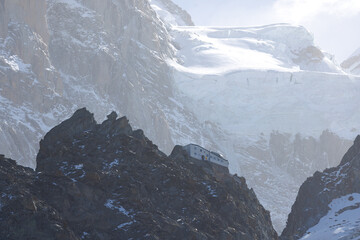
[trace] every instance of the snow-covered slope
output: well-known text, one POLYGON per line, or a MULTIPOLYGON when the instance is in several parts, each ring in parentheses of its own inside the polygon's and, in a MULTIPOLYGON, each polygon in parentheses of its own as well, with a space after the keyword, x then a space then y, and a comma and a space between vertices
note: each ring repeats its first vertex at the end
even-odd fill
POLYGON ((344 61, 341 65, 345 70, 351 73, 356 75, 360 75, 360 48, 354 52, 349 58, 344 61))
POLYGON ((300 26, 294 26, 286 24, 278 24, 260 27, 246 28, 222 27, 184 27, 180 26, 174 27, 172 33, 180 48, 178 56, 183 62, 179 63, 186 68, 179 69, 186 72, 196 74, 202 73, 211 74, 224 74, 241 70, 254 70, 293 71, 306 70, 324 72, 342 73, 341 68, 334 63, 329 56, 314 45, 313 36, 304 28, 300 26))
POLYGON ((179 90, 185 98, 193 100, 192 108, 202 121, 211 120, 220 124, 225 129, 232 133, 240 133, 244 135, 259 134, 259 125, 262 133, 268 134, 274 130, 295 134, 300 133, 304 135, 318 136, 326 129, 337 132, 350 139, 354 137, 353 128, 358 125, 357 121, 360 117, 355 111, 356 105, 342 107, 351 99, 360 100, 359 92, 360 86, 358 82, 344 74, 340 68, 313 45, 313 40, 310 34, 302 27, 286 25, 272 25, 258 28, 224 28, 190 27, 174 27, 173 35, 179 46, 177 57, 169 63, 174 67, 175 80, 179 90))
POLYGON ((305 236, 302 237, 301 240, 310 240, 329 239, 327 240, 336 239, 360 239, 360 193, 354 193, 333 200, 329 205, 329 211, 326 216, 321 218, 318 224, 308 230, 305 236))

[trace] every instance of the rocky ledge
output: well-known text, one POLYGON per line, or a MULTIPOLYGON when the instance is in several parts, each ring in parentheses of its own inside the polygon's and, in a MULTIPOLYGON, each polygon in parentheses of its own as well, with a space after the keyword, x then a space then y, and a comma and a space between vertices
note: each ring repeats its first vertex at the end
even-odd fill
POLYGON ((272 226, 269 213, 260 204, 252 190, 248 189, 244 178, 233 176, 211 164, 190 160, 178 145, 170 157, 165 156, 140 130, 133 131, 126 118, 118 118, 113 111, 101 125, 96 123, 92 114, 85 109, 80 109, 69 119, 52 129, 40 143, 40 150, 38 154, 36 171, 16 165, 15 161, 0 156, 0 239, 193 239, 277 239, 277 235, 272 226))
MULTIPOLYGON (((327 169, 323 172, 317 172, 303 183, 299 190, 297 198, 288 217, 287 225, 282 234, 280 239, 289 240, 298 239, 304 236, 310 228, 318 224, 321 218, 325 216, 329 212, 330 208, 329 206, 332 201, 340 198, 349 195, 349 201, 353 201, 351 195, 356 193, 360 193, 360 136, 358 136, 353 145, 344 156, 339 166, 333 168, 327 169)), ((356 239, 360 236, 359 229, 349 229, 351 230, 345 234, 348 236, 341 239, 356 239), (354 230, 354 235, 351 231, 354 230)), ((337 212, 334 216, 337 216, 343 212, 349 210, 348 207, 337 212)), ((342 223, 333 218, 334 225, 341 226, 342 223)), ((360 205, 355 205, 350 208, 359 208, 360 205)), ((325 226, 329 230, 332 226, 325 226)), ((335 237, 333 238, 340 239, 335 237)))

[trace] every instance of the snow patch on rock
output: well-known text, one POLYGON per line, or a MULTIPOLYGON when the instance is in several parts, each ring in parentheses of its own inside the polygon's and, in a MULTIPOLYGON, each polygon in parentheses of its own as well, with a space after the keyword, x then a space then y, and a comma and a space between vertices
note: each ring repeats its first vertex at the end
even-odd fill
POLYGON ((360 239, 360 193, 354 193, 333 200, 329 205, 329 211, 326 216, 322 217, 317 225, 309 229, 305 235, 300 239, 303 240, 334 239, 360 239))

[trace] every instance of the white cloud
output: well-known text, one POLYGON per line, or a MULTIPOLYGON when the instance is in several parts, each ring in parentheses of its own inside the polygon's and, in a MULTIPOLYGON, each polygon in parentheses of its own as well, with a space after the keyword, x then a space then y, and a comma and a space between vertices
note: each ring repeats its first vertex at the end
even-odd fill
POLYGON ((288 19, 290 21, 299 23, 305 21, 309 21, 315 17, 319 15, 325 15, 323 14, 339 17, 352 17, 360 13, 360 0, 277 0, 274 4, 274 9, 279 18, 288 19))

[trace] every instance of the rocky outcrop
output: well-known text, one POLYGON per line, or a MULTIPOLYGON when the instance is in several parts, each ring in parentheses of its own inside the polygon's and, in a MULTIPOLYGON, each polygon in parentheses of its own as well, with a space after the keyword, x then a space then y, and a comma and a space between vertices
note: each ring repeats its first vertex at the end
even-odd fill
POLYGON ((46 183, 43 177, 39 178, 37 174, 32 169, 19 166, 15 161, 0 155, 0 187, 1 191, 0 200, 0 239, 63 239, 76 240, 80 239, 69 227, 67 221, 62 218, 58 211, 41 197, 41 192, 46 188, 51 188, 51 182, 46 183))
POLYGON ((189 160, 180 147, 176 147, 170 157, 160 152, 156 146, 146 138, 141 130, 133 130, 125 117, 118 119, 116 113, 112 112, 102 124, 96 124, 93 114, 84 109, 80 109, 70 118, 51 130, 40 143, 40 150, 38 154, 36 171, 16 165, 15 161, 1 157, 0 162, 0 191, 3 193, 0 198, 0 238, 15 239, 130 239, 277 239, 277 235, 272 227, 269 213, 260 204, 253 190, 248 189, 244 178, 231 175, 223 169, 221 175, 218 167, 189 160))
POLYGON ((344 156, 339 166, 334 168, 327 169, 323 172, 316 172, 312 177, 308 178, 300 188, 296 201, 293 206, 288 218, 287 225, 282 234, 282 239, 299 239, 305 234, 308 229, 316 225, 322 217, 326 215, 329 210, 329 204, 335 199, 354 193, 360 193, 360 135, 355 140, 354 144, 344 156))

